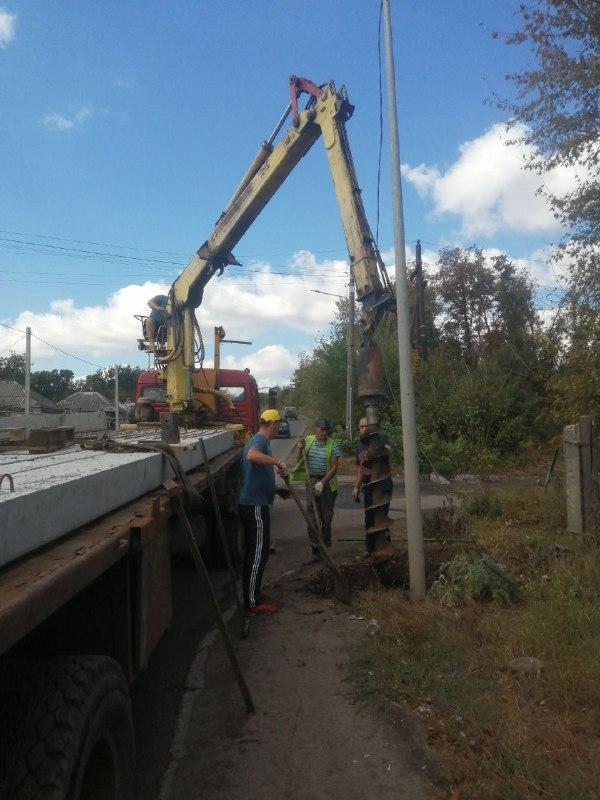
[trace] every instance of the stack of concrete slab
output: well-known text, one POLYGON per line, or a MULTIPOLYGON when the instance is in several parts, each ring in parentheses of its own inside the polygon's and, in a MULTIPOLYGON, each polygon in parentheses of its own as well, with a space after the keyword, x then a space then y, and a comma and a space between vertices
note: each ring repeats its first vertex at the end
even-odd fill
MULTIPOLYGON (((78 447, 70 447, 59 452, 42 455, 15 453, 0 455, 0 474, 9 473, 15 479, 12 493, 6 479, 0 488, 0 567, 130 502, 161 485, 173 473, 166 459, 159 453, 114 452, 83 450, 78 447)), ((176 452, 185 472, 204 463, 199 441, 203 439, 209 460, 233 447, 233 432, 225 430, 209 430, 183 434, 176 452)), ((125 441, 150 440, 158 436, 138 434, 134 437, 123 437, 125 441)))

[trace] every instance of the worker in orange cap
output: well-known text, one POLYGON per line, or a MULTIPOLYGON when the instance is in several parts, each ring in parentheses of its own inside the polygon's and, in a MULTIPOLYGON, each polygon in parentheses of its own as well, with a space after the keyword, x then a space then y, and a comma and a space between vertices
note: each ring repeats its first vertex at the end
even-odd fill
POLYGON ((278 475, 287 476, 287 467, 284 461, 279 461, 271 454, 270 441, 277 436, 281 417, 277 409, 266 409, 261 415, 259 421, 259 430, 245 446, 242 458, 241 485, 238 501, 239 515, 245 530, 245 550, 243 570, 243 589, 245 605, 249 614, 269 614, 278 611, 276 607, 264 601, 260 593, 263 574, 269 554, 270 534, 270 506, 273 502, 276 491, 273 467, 277 469, 278 475))

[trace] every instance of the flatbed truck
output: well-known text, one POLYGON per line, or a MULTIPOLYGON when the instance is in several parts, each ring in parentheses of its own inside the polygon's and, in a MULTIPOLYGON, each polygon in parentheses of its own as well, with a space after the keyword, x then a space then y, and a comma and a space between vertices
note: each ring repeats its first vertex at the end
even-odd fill
MULTIPOLYGON (((0 568, 0 800, 133 800, 135 746, 128 685, 145 666, 171 621, 171 546, 177 526, 171 499, 159 484, 129 502, 64 533, 65 504, 79 505, 77 482, 91 486, 92 477, 81 474, 50 508, 47 500, 38 512, 40 536, 53 529, 47 518, 57 519, 59 537, 37 547, 34 540, 22 543, 26 533, 36 536, 27 517, 36 495, 30 484, 38 463, 49 478, 48 457, 0 453, 0 474, 12 469, 13 493, 7 478, 0 487, 0 538, 20 535, 17 544, 30 550, 0 568), (32 468, 17 471, 24 458, 32 468), (16 516, 8 510, 20 498, 16 516)), ((239 559, 239 531, 235 503, 241 448, 230 435, 209 462, 232 556, 239 559)), ((182 462, 192 466, 185 481, 203 497, 204 505, 192 519, 206 559, 221 564, 224 554, 217 534, 205 468, 194 451, 193 441, 183 435, 179 448, 182 462)), ((147 476, 162 456, 124 453, 122 459, 147 476)), ((66 458, 78 455, 73 448, 52 455, 55 471, 66 458)), ((166 462, 158 479, 172 476, 166 462)), ((90 451, 89 457, 106 458, 110 454, 90 451)), ((110 459, 118 461, 120 454, 112 453, 110 459)), ((104 477, 111 485, 110 470, 104 477)))

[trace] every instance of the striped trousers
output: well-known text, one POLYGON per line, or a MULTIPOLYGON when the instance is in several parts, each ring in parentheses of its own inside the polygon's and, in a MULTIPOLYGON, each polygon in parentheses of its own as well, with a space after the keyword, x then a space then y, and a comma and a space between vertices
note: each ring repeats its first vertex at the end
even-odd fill
POLYGON ((270 511, 269 506, 238 505, 238 509, 245 535, 243 574, 242 578, 244 601, 247 608, 251 608, 260 603, 260 594, 262 579, 269 553, 270 537, 270 511))

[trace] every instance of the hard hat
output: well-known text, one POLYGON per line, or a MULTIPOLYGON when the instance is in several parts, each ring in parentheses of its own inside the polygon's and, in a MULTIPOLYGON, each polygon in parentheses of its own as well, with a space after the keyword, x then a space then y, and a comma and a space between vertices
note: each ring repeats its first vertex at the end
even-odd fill
POLYGON ((260 421, 264 423, 269 423, 278 422, 282 419, 279 413, 276 409, 268 409, 261 413, 260 421))

